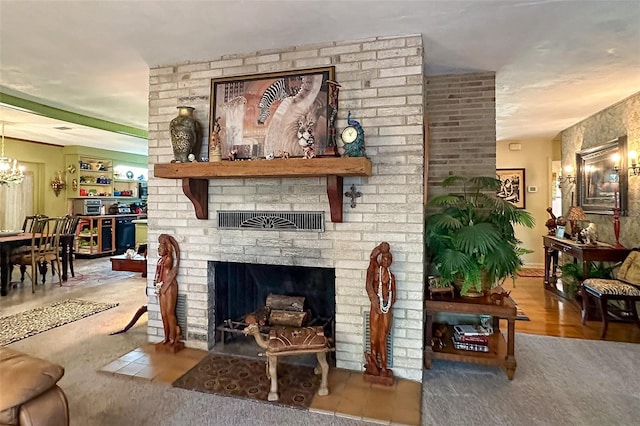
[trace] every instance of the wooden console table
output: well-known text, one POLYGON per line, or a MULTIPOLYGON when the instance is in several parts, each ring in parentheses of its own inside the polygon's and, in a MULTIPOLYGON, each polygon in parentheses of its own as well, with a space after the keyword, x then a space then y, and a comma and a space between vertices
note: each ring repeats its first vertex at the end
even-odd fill
POLYGON ((147 260, 144 256, 136 254, 134 257, 130 258, 123 254, 124 255, 113 256, 110 258, 113 271, 121 271, 140 272, 142 277, 147 277, 147 260))
POLYGON ((424 305, 426 317, 424 358, 425 368, 429 369, 433 359, 441 359, 504 367, 509 380, 513 379, 517 365, 514 354, 515 323, 517 312, 516 306, 510 298, 506 298, 503 305, 493 304, 490 299, 484 297, 478 298, 465 298, 458 296, 453 299, 444 298, 439 300, 425 300, 424 305), (489 353, 455 349, 451 340, 453 326, 449 326, 445 338, 444 347, 432 348, 431 343, 433 335, 433 316, 439 312, 479 315, 490 315, 494 317, 493 324, 494 333, 489 337, 489 353), (506 340, 499 328, 499 319, 506 319, 508 326, 506 340))
POLYGON ((556 271, 558 263, 558 253, 563 253, 573 257, 575 262, 581 262, 583 269, 583 276, 587 277, 589 270, 589 263, 593 261, 614 262, 623 261, 631 250, 626 248, 616 248, 612 245, 600 242, 594 245, 590 244, 582 244, 574 241, 553 236, 543 236, 543 240, 545 255, 545 270, 544 285, 545 289, 551 290, 565 297, 565 294, 557 289, 555 285, 557 278, 556 271))

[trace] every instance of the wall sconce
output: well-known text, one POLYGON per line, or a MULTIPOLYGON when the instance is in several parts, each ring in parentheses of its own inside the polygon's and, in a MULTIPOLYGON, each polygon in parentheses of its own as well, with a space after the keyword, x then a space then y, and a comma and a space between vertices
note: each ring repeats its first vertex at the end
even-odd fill
POLYGON ((620 156, 618 153, 616 153, 612 155, 613 167, 615 173, 618 174, 619 170, 619 165, 621 157, 620 156))
POLYGON ((50 185, 54 192, 56 196, 57 197, 58 197, 60 192, 64 189, 66 185, 63 179, 62 178, 62 172, 58 171, 56 176, 50 183, 50 185))
POLYGON ((574 184, 576 183, 576 177, 573 173, 573 167, 569 165, 567 166, 566 166, 564 170, 566 174, 564 177, 561 173, 558 177, 558 184, 562 185, 563 184, 565 183, 574 184))
POLYGON ((630 175, 636 176, 640 175, 640 166, 637 159, 638 155, 637 152, 632 150, 628 154, 631 165, 629 168, 630 172, 630 175))

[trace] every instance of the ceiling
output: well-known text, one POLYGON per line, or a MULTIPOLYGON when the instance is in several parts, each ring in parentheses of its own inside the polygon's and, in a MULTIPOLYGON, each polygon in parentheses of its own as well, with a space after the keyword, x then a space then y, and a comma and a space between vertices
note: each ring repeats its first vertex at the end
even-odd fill
MULTIPOLYGON (((496 71, 497 140, 527 141, 553 138, 564 129, 640 90, 640 1, 553 1, 549 0, 509 1, 198 1, 14 1, 0 0, 0 92, 68 111, 140 129, 147 129, 148 109, 148 69, 155 66, 217 58, 222 55, 338 40, 353 40, 386 35, 422 34, 425 48, 425 72, 429 75, 483 71, 496 71)), ((63 145, 86 145, 145 155, 148 146, 143 139, 55 120, 0 105, 0 120, 7 121, 5 136, 63 145), (72 130, 54 130, 62 124, 72 130)))

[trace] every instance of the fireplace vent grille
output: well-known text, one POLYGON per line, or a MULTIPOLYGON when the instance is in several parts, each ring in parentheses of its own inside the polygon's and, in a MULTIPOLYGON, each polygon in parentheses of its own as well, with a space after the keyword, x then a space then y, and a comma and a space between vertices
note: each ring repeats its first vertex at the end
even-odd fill
MULTIPOLYGON (((364 329, 364 343, 365 353, 369 353, 371 349, 370 340, 370 329, 369 324, 370 318, 369 311, 364 311, 363 315, 364 329)), ((387 367, 392 369, 393 365, 393 347, 392 343, 393 339, 393 317, 391 321, 390 331, 387 337, 386 347, 387 351, 387 367)), ((363 362, 367 363, 366 362, 363 357, 363 362)))
POLYGON ((218 229, 236 229, 275 230, 273 231, 285 230, 318 232, 324 232, 324 212, 318 212, 251 211, 244 211, 234 210, 230 211, 220 210, 218 213, 218 229))
POLYGON ((187 294, 178 294, 176 304, 176 315, 178 324, 180 328, 183 339, 187 338, 187 294))

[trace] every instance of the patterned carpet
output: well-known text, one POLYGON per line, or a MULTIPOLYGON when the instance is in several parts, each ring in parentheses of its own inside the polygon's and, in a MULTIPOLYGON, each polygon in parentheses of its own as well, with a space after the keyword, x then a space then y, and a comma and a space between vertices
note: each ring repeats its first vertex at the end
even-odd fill
MULTIPOLYGON (((266 401, 270 386, 270 381, 266 375, 266 361, 226 355, 214 353, 210 353, 198 364, 175 382, 172 386, 207 393, 266 401)), ((305 409, 309 407, 316 393, 320 383, 319 377, 315 375, 311 367, 290 364, 286 364, 280 361, 278 365, 278 386, 280 397, 277 403, 295 408, 305 409)))
POLYGON ((523 277, 544 277, 544 269, 540 268, 523 268, 518 271, 518 276, 523 277))
POLYGON ((74 299, 68 299, 12 315, 0 318, 0 345, 6 345, 48 330, 89 316, 117 306, 117 303, 99 303, 74 299))

